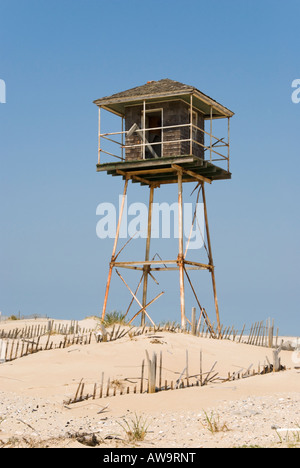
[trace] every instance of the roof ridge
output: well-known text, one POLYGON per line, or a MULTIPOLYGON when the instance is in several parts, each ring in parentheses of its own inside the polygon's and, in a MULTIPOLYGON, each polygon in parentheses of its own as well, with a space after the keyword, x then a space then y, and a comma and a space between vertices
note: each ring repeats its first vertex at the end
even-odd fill
MULTIPOLYGON (((169 86, 172 84, 179 90, 188 90, 186 89, 192 90, 197 88, 187 85, 183 83, 167 78, 162 79, 157 81, 149 81, 146 83, 117 93, 97 99, 95 102, 104 99, 108 99, 119 98, 127 96, 131 96, 133 92, 138 92, 140 95, 139 91, 144 91, 148 90, 155 94, 155 88, 159 90, 159 85, 168 84, 169 86)), ((160 92, 164 92, 163 88, 160 92)))

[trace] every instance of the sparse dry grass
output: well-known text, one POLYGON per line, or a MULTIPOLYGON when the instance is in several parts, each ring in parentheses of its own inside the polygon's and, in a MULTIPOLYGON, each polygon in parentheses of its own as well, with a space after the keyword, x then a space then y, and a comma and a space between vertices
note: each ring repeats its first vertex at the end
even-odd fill
POLYGON ((116 388, 122 390, 120 389, 124 389, 124 385, 122 381, 118 379, 114 379, 111 381, 111 385, 116 388))
POLYGON ((135 414, 135 416, 128 420, 123 418, 123 423, 117 422, 124 431, 128 442, 131 443, 144 441, 148 431, 149 425, 146 418, 144 418, 135 414))
POLYGON ((215 434, 221 432, 227 432, 230 430, 229 429, 226 423, 220 422, 220 418, 219 415, 215 415, 212 411, 210 415, 210 416, 204 411, 205 418, 205 422, 201 424, 203 425, 203 427, 207 429, 211 434, 215 434))

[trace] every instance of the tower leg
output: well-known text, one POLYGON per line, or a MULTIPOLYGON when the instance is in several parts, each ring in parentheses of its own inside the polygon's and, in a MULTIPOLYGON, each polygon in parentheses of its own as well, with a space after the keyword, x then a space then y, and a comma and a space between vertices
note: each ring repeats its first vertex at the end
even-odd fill
POLYGON ((114 265, 115 258, 118 241, 120 232, 121 223, 123 215, 125 200, 127 193, 128 183, 128 179, 126 179, 124 187, 122 202, 120 211, 115 240, 114 243, 112 255, 111 260, 108 277, 103 307, 102 312, 102 321, 104 320, 106 312, 108 296, 110 287, 112 272, 114 265))
MULTIPOLYGON (((147 239, 146 246, 145 261, 149 261, 150 249, 151 234, 152 224, 152 213, 154 194, 154 186, 152 185, 151 184, 150 189, 149 205, 148 214, 148 226, 147 239)), ((144 272, 143 295, 143 300, 142 304, 144 308, 145 307, 147 303, 147 295, 148 281, 148 277, 150 269, 150 265, 144 265, 144 272)), ((145 326, 145 312, 143 311, 141 315, 141 326, 145 326)))
POLYGON ((204 182, 202 184, 202 192, 204 208, 204 212, 206 229, 208 246, 209 264, 211 267, 211 273, 213 289, 215 305, 216 315, 219 334, 220 334, 221 330, 220 323, 219 311, 217 295, 216 286, 214 267, 213 260, 211 244, 209 228, 207 210, 204 182))
POLYGON ((178 171, 178 202, 179 224, 179 250, 178 261, 180 281, 180 293, 181 315, 181 325, 184 330, 186 326, 185 303, 185 298, 184 275, 184 263, 183 240, 183 209, 182 186, 182 172, 178 171))

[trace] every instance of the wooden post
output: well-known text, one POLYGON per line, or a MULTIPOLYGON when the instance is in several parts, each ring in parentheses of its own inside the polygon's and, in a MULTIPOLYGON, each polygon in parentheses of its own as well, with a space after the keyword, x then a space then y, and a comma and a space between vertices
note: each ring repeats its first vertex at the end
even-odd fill
POLYGON ((103 396, 104 380, 104 373, 102 373, 101 383, 100 388, 100 393, 99 398, 102 398, 103 396))
POLYGON ((82 401, 83 397, 83 391, 85 386, 84 381, 81 386, 80 397, 79 395, 79 400, 82 401))
POLYGON ((152 363, 151 378, 151 393, 155 393, 156 391, 156 383, 157 365, 157 356, 155 352, 153 355, 152 363))
POLYGON ((253 325, 252 323, 248 337, 247 344, 250 344, 251 337, 252 335, 253 325))
POLYGON ((110 378, 108 378, 107 386, 106 397, 109 397, 110 383, 110 378))
POLYGON ((19 346, 19 341, 18 339, 16 348, 15 353, 15 359, 17 359, 19 346))
POLYGON ((241 341, 245 328, 246 325, 244 323, 243 329, 240 336, 239 341, 240 344, 241 342, 241 341))
POLYGON ((76 392, 75 395, 73 402, 75 403, 77 399, 79 392, 83 379, 81 379, 76 392))
POLYGON ((143 391, 143 387, 144 377, 144 371, 145 361, 144 359, 142 363, 141 378, 140 392, 142 395, 143 391))
POLYGON ((4 363, 6 360, 6 355, 7 343, 2 340, 0 340, 0 363, 4 363))
MULTIPOLYGON (((154 186, 152 185, 151 184, 150 189, 149 205, 148 214, 148 228, 146 246, 145 261, 149 262, 150 248, 151 235, 152 221, 152 213, 154 194, 154 186)), ((150 265, 144 265, 144 272, 143 295, 143 300, 142 304, 144 308, 145 307, 147 303, 147 295, 148 281, 148 277, 150 270, 150 265)), ((146 315, 144 311, 141 314, 141 326, 145 326, 145 317, 146 315)))
POLYGON ((196 309, 194 306, 192 309, 192 315, 191 320, 192 318, 191 323, 192 323, 191 330, 192 335, 196 336, 196 324, 197 326, 196 321, 196 309))
POLYGON ((273 351, 273 371, 275 372, 279 372, 281 369, 281 365, 280 361, 279 354, 280 353, 282 349, 282 344, 281 346, 274 350, 273 351))
POLYGON ((260 322, 256 337, 256 339, 254 343, 257 347, 258 343, 258 342, 262 326, 263 322, 260 322))
POLYGON ((274 327, 274 318, 272 321, 272 325, 270 325, 269 332, 269 348, 272 348, 273 347, 273 343, 274 327))
POLYGON ((180 279, 180 292, 181 314, 181 324, 183 330, 186 326, 185 303, 185 299, 184 278, 184 263, 183 240, 183 210, 182 187, 182 173, 178 170, 178 199, 179 221, 179 251, 178 260, 180 279))
POLYGON ((264 346, 265 336, 265 328, 263 324, 262 331, 262 336, 260 344, 262 346, 264 346))
POLYGON ((118 242, 121 225, 123 214, 128 185, 128 179, 126 179, 125 182, 122 201, 121 208, 119 215, 119 219, 113 249, 111 261, 109 271, 104 301, 102 313, 102 321, 104 320, 106 312, 107 303, 109 290, 110 288, 111 279, 113 267, 113 263, 115 260, 116 251, 118 242))
POLYGON ((8 360, 8 356, 9 342, 4 343, 6 344, 5 352, 4 361, 7 361, 8 360))
POLYGON ((252 345, 253 345, 253 339, 254 339, 257 327, 257 321, 253 326, 251 335, 250 336, 249 344, 252 345))
POLYGON ((148 392, 151 393, 155 393, 156 391, 156 381, 157 363, 157 357, 156 353, 153 353, 153 355, 152 360, 150 360, 148 352, 146 350, 146 355, 148 363, 148 392))
POLYGON ((160 358, 159 373, 159 391, 161 390, 162 384, 162 351, 160 351, 160 358))
POLYGON ((217 296, 216 285, 214 268, 212 252, 211 244, 209 227, 208 220, 207 209, 204 182, 202 184, 202 193, 204 208, 204 212, 206 228, 208 247, 209 263, 211 267, 211 273, 213 289, 215 305, 216 314, 219 334, 221 333, 220 324, 219 309, 217 296))

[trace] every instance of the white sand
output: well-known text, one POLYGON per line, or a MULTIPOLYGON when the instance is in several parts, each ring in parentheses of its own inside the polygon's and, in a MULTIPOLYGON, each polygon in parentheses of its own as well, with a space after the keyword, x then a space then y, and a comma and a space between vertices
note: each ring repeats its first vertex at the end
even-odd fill
MULTIPOLYGON (((28 446, 28 444, 68 447, 84 447, 72 435, 79 433, 95 433, 101 443, 98 447, 127 446, 124 441, 104 438, 112 435, 124 440, 126 434, 118 424, 125 416, 128 420, 136 414, 148 419, 149 429, 145 441, 138 445, 144 447, 224 447, 250 445, 285 447, 287 440, 285 433, 282 444, 274 428, 296 428, 300 422, 300 371, 296 368, 295 355, 290 351, 281 351, 281 362, 289 369, 283 372, 256 376, 224 383, 217 380, 207 386, 165 391, 150 395, 133 394, 85 401, 70 406, 64 403, 74 396, 80 380, 84 379, 87 391, 92 392, 94 383, 100 384, 101 374, 105 372, 105 379, 118 380, 124 387, 138 385, 140 381, 141 364, 147 349, 151 357, 153 351, 163 352, 163 380, 176 381, 185 366, 187 349, 189 354, 189 375, 199 374, 199 354, 203 351, 203 371, 208 372, 213 364, 217 361, 214 373, 218 372, 218 377, 225 378, 230 373, 247 369, 252 363, 255 370, 268 358, 272 363, 272 350, 232 342, 193 337, 189 335, 157 332, 154 338, 161 343, 152 343, 154 336, 144 335, 131 339, 127 336, 114 342, 85 345, 74 345, 68 348, 45 351, 0 365, 0 440, 7 445, 28 446), (220 420, 218 424, 223 430, 215 435, 210 433, 205 422, 204 411, 220 420), (98 414, 105 405, 109 405, 104 413, 98 414)), ((295 432, 289 432, 288 443, 298 443, 295 432)), ((96 322, 89 318, 82 327, 91 328, 96 322)), ((7 323, 6 327, 17 325, 7 323)), ((24 325, 18 322, 18 328, 24 325)))

